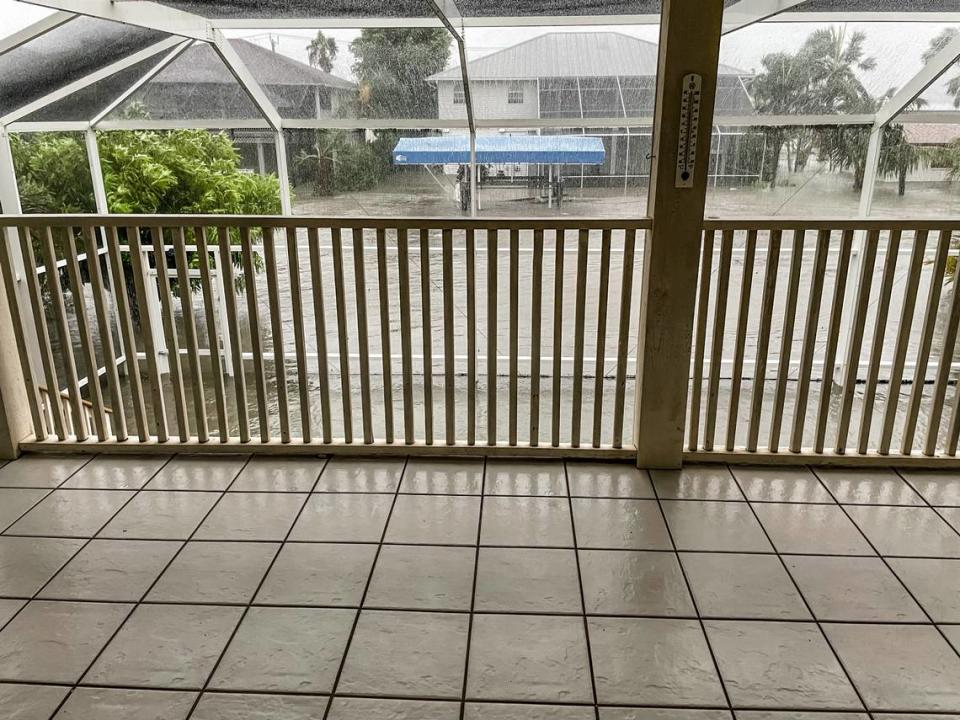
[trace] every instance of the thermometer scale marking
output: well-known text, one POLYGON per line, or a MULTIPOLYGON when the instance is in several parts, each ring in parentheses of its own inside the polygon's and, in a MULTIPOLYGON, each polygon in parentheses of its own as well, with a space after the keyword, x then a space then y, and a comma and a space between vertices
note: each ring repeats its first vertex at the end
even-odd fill
POLYGON ((690 74, 684 76, 680 115, 678 148, 675 187, 680 188, 692 188, 694 183, 694 173, 696 162, 700 109, 702 78, 699 74, 690 74))

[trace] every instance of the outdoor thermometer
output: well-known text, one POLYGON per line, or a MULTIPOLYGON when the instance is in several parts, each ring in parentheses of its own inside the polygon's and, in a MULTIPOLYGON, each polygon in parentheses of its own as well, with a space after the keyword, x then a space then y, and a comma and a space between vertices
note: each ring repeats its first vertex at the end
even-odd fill
POLYGON ((701 75, 692 73, 684 75, 680 115, 678 150, 675 187, 680 188, 693 188, 696 159, 702 80, 701 75))

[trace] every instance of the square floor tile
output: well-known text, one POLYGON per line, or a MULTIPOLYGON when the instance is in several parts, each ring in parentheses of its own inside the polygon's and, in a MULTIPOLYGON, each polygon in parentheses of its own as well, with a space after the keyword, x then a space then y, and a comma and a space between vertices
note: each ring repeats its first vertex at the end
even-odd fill
MULTIPOLYGON (((718 710, 663 708, 611 708, 599 708, 599 720, 733 720, 731 713, 725 710, 718 710)), ((823 718, 820 720, 862 720, 855 717, 847 717, 845 718, 823 718)), ((780 720, 791 720, 785 717, 780 720)))
POLYGON ((960 537, 932 508, 916 507, 850 506, 846 510, 882 555, 946 557, 960 557, 960 537))
POLYGON ((91 460, 91 456, 85 455, 28 455, 0 467, 0 487, 16 487, 53 488, 58 486, 84 465, 91 460))
POLYGON ((256 597, 256 602, 264 604, 359 606, 376 555, 376 544, 345 544, 323 543, 315 544, 287 543, 283 547, 256 597))
POLYGON ((45 489, 19 488, 0 488, 0 532, 12 524, 46 496, 49 491, 45 489))
POLYGON ((593 707, 562 705, 493 703, 466 703, 464 720, 595 720, 595 712, 593 707))
POLYGON ((726 687, 734 706, 804 709, 863 709, 856 694, 816 624, 787 622, 706 621, 705 625, 726 687))
POLYGON ((63 539, 0 537, 0 595, 30 598, 62 567, 78 552, 85 542, 78 539, 63 539))
POLYGON ((778 557, 769 555, 720 554, 681 553, 680 557, 701 617, 767 619, 812 619, 801 597, 778 557))
POLYGON ((169 456, 124 456, 102 455, 95 458, 72 475, 61 487, 66 488, 97 489, 116 489, 137 490, 143 487, 169 460, 169 456))
POLYGON ((581 599, 575 551, 566 549, 494 548, 485 547, 480 549, 477 573, 475 609, 481 611, 504 612, 538 612, 581 613, 581 599))
POLYGON ((18 612, 28 602, 24 599, 0 599, 0 630, 18 612))
POLYGON ((890 558, 888 561, 897 575, 935 622, 945 622, 960 623, 960 560, 923 559, 919 558, 890 558))
POLYGON ((477 497, 399 495, 396 500, 388 525, 385 540, 392 543, 419 543, 476 545, 481 499, 477 497))
POLYGON ((365 602, 365 607, 377 608, 449 610, 470 611, 476 549, 463 547, 401 546, 383 546, 377 560, 365 602))
POLYGON ((349 637, 356 611, 345 609, 297 608, 270 608, 258 607, 249 609, 210 682, 211 689, 324 693, 331 692, 349 637))
POLYGON ((312 490, 326 464, 326 460, 322 458, 298 457, 279 457, 260 456, 252 458, 235 479, 229 491, 309 492, 312 490))
POLYGON ((252 542, 190 542, 181 551, 159 579, 146 598, 148 602, 219 603, 249 603, 279 548, 279 544, 252 542))
POLYGON ((306 500, 307 495, 292 493, 231 493, 221 498, 210 514, 201 524, 196 533, 196 539, 215 540, 240 540, 281 541, 285 539, 306 500))
POLYGON ((361 542, 379 542, 394 499, 394 495, 382 494, 329 494, 314 494, 308 500, 289 538, 295 541, 361 542))
POLYGON ((960 508, 954 507, 943 507, 936 510, 946 522, 960 535, 960 508))
POLYGON ((337 691, 349 694, 423 697, 460 699, 467 645, 468 619, 467 614, 363 610, 351 642, 337 691))
POLYGON ((306 696, 218 693, 206 692, 201 698, 195 711, 191 716, 191 720, 316 720, 323 717, 329 700, 325 697, 306 696))
POLYGON ((731 500, 744 500, 743 495, 728 468, 723 465, 686 465, 680 470, 651 470, 651 477, 658 496, 662 499, 731 500))
POLYGON ((487 460, 484 492, 488 495, 510 495, 555 496, 563 497, 567 495, 567 487, 563 464, 559 461, 549 462, 532 462, 509 460, 487 460))
POLYGON ((838 502, 845 504, 884 505, 923 505, 924 501, 895 471, 884 468, 823 468, 816 471, 822 483, 829 489, 838 502))
POLYGON ((652 484, 646 471, 637 468, 630 464, 608 463, 567 462, 566 466, 571 495, 575 497, 602 497, 652 499, 656 497, 652 484))
POLYGON ((637 615, 694 616, 695 612, 676 554, 660 552, 581 550, 579 554, 584 597, 587 613, 619 615, 637 615))
POLYGON ((818 619, 835 621, 924 622, 926 617, 901 584, 880 558, 856 557, 809 557, 791 556, 783 559, 818 619))
POLYGON ((479 615, 474 618, 467 683, 467 697, 471 699, 583 702, 592 702, 593 698, 586 638, 583 619, 572 617, 514 615, 479 615))
POLYGON ((331 458, 323 472, 316 487, 316 492, 379 493, 395 493, 400 482, 405 463, 403 459, 359 458, 331 458))
POLYGON ((220 493, 210 492, 193 492, 189 493, 166 491, 141 492, 122 509, 99 534, 100 538, 185 540, 193 533, 204 517, 218 500, 220 493))
POLYGON ((200 689, 207 679, 243 612, 241 607, 175 605, 145 605, 138 607, 84 677, 86 684, 144 687, 200 689))
POLYGON ((0 680, 11 681, 75 684, 131 610, 131 605, 116 604, 34 601, 21 611, 0 633, 0 680))
POLYGON ((766 501, 790 503, 830 503, 834 502, 830 494, 809 468, 742 466, 735 466, 730 469, 749 501, 766 501))
POLYGON ((603 703, 650 705, 725 705, 724 695, 699 622, 694 620, 647 618, 592 618, 588 621, 598 701, 603 703))
POLYGON ((144 487, 149 490, 195 490, 218 491, 226 490, 247 462, 248 457, 241 455, 229 456, 225 454, 215 456, 176 456, 144 487))
POLYGON ((842 507, 835 505, 806 505, 758 503, 752 506, 777 550, 782 553, 798 553, 852 555, 875 555, 873 551, 856 527, 845 514, 842 507))
POLYGON ((696 501, 664 501, 662 505, 667 522, 678 550, 750 552, 767 552, 773 550, 756 518, 747 503, 696 501))
POLYGON ((960 712, 960 657, 932 626, 904 625, 826 624, 824 630, 871 710, 945 711, 960 712))
POLYGON ((654 500, 573 498, 572 503, 577 545, 582 548, 609 549, 640 549, 669 550, 673 548, 658 503, 654 500))
POLYGON ((460 720, 460 703, 445 701, 394 700, 365 698, 347 698, 339 697, 333 700, 328 720, 460 720))
POLYGON ((140 600, 181 546, 180 542, 146 541, 93 540, 82 549, 56 576, 40 593, 39 597, 54 599, 76 599, 121 602, 135 602, 140 600))
POLYGON ((57 720, 149 720, 186 720, 196 698, 196 693, 149 690, 110 689, 100 688, 76 688, 54 719, 57 720))
POLYGON ((573 547, 573 539, 569 501, 563 498, 504 497, 486 497, 483 501, 483 513, 480 544, 489 545, 573 547))
MULTIPOLYGON (((737 710, 736 715, 737 720, 870 720, 870 716, 865 713, 843 712, 811 712, 789 711, 749 711, 737 710)), ((908 720, 910 716, 904 716, 899 720, 908 720)))
POLYGON ((900 472, 906 479, 929 504, 935 506, 960 506, 960 470, 913 470, 905 469, 900 472))
POLYGON ((420 458, 409 458, 400 491, 404 493, 431 494, 481 494, 483 486, 483 478, 484 464, 482 460, 439 460, 420 458))
POLYGON ((0 716, 8 720, 48 720, 70 690, 69 687, 19 684, 0 683, 0 716))
POLYGON ((135 493, 130 491, 108 490, 55 490, 29 512, 5 531, 12 534, 58 537, 93 537, 111 518, 135 493))
POLYGON ((951 643, 957 652, 960 653, 960 626, 954 625, 943 625, 938 627, 940 627, 947 639, 949 643, 951 643))

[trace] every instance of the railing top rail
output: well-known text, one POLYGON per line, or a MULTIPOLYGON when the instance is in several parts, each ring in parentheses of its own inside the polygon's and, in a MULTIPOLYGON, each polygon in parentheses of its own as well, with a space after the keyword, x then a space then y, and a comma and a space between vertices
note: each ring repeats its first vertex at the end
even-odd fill
POLYGON ((749 218, 727 218, 721 219, 711 218, 705 219, 703 226, 705 231, 742 230, 756 229, 761 230, 792 230, 798 228, 814 231, 815 230, 886 230, 891 229, 914 230, 960 230, 960 218, 937 218, 901 219, 865 218, 841 219, 771 217, 753 217, 749 218))
POLYGON ((522 230, 575 229, 651 229, 652 219, 645 217, 615 218, 578 217, 546 218, 490 217, 485 218, 348 216, 334 217, 307 216, 237 215, 110 215, 84 214, 78 215, 36 214, 32 215, 0 215, 0 227, 72 227, 95 226, 124 228, 133 226, 152 227, 221 227, 318 228, 408 229, 449 230, 466 229, 518 229, 522 230))

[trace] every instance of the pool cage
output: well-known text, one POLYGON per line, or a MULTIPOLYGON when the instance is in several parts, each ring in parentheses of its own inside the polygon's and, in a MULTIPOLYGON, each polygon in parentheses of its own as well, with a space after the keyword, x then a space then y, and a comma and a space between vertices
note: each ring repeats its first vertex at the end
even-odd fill
MULTIPOLYGON (((486 134, 490 133, 589 134, 603 138, 609 159, 603 168, 565 168, 572 185, 644 186, 649 176, 654 78, 643 65, 651 60, 604 43, 599 33, 655 36, 660 5, 652 0, 576 3, 493 2, 477 0, 410 0, 384 6, 364 0, 331 3, 271 1, 223 4, 201 0, 150 2, 143 0, 21 0, 51 9, 51 14, 0 41, 0 195, 5 213, 20 212, 19 197, 10 146, 11 134, 82 133, 98 213, 109 212, 96 134, 128 130, 210 129, 226 131, 242 151, 248 166, 279 177, 281 212, 292 214, 290 137, 313 131, 349 131, 362 140, 383 131, 486 134), (328 31, 375 29, 445 28, 451 37, 447 76, 457 78, 453 113, 444 113, 440 82, 435 89, 441 109, 432 114, 417 97, 374 112, 362 106, 364 83, 320 71, 244 40, 243 33, 323 29, 328 31), (501 27, 524 39, 550 28, 556 34, 597 30, 595 46, 574 59, 585 67, 575 79, 531 77, 532 71, 505 82, 470 78, 488 48, 470 37, 501 27), (622 77, 598 77, 590 57, 623 66, 622 77), (523 82, 536 83, 536 110, 529 111, 524 103, 523 82), (577 107, 567 113, 564 98, 577 107)), ((960 55, 960 38, 954 33, 906 82, 899 82, 871 112, 850 113, 839 105, 815 113, 761 102, 751 84, 757 69, 721 69, 711 154, 710 183, 744 185, 762 183, 771 163, 782 162, 769 145, 770 129, 855 127, 867 140, 858 214, 869 215, 878 177, 884 173, 883 129, 892 123, 955 123, 959 114, 952 107, 921 102, 931 87, 943 84, 960 55)), ((861 2, 857 0, 742 0, 725 3, 725 37, 784 22, 783 45, 790 46, 791 23, 948 23, 960 21, 960 4, 955 0, 861 2)))

